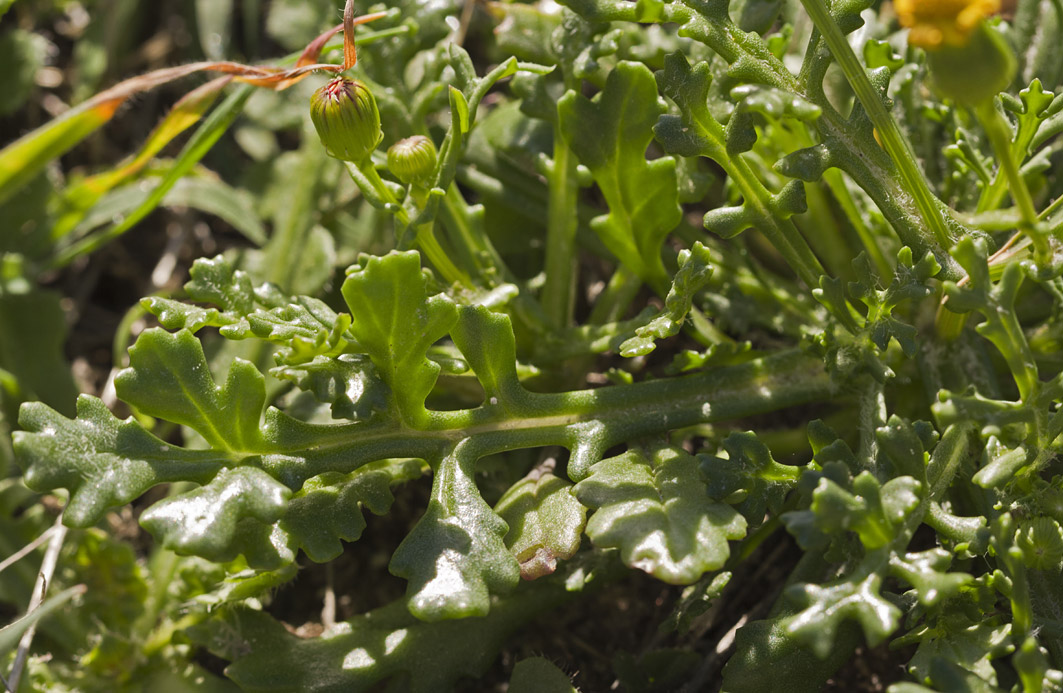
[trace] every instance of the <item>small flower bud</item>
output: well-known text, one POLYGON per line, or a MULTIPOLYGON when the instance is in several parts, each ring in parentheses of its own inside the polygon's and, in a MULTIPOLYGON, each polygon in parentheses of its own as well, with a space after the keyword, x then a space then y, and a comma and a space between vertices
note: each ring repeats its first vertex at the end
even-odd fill
POLYGON ((361 81, 336 78, 315 92, 311 98, 311 118, 329 155, 340 160, 359 163, 365 160, 375 149, 383 137, 377 104, 370 90, 361 81))
POLYGON ((1042 516, 1025 521, 1021 524, 1016 536, 1016 544, 1022 552, 1023 562, 1030 568, 1041 570, 1058 569, 1063 560, 1063 528, 1052 518, 1042 516))
POLYGON ((387 150, 387 164, 390 171, 401 181, 405 184, 415 183, 424 183, 434 173, 437 161, 437 151, 433 141, 424 136, 417 135, 398 141, 387 150))

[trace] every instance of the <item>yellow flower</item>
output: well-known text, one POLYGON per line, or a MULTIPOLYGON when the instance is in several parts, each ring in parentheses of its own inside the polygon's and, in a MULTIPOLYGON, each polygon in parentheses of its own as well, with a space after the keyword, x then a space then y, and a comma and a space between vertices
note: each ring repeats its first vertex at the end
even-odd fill
POLYGON ((944 45, 957 46, 965 45, 974 29, 987 17, 994 14, 1000 10, 1000 0, 895 0, 895 9, 902 25, 910 29, 909 44, 931 50, 937 49, 944 45))

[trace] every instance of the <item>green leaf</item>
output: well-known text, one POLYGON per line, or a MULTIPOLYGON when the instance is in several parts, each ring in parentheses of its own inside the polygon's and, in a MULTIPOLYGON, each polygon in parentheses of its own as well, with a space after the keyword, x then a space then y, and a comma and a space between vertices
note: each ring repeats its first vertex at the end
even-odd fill
POLYGON ((363 507, 378 515, 386 514, 394 499, 389 488, 399 483, 421 476, 421 464, 415 460, 393 460, 364 466, 349 474, 327 473, 307 480, 300 491, 291 498, 280 524, 281 528, 290 534, 311 560, 321 563, 335 559, 344 551, 340 540, 351 542, 358 540, 366 526, 363 507))
POLYGON ((187 330, 194 333, 207 326, 219 326, 231 324, 232 319, 215 308, 206 308, 163 297, 152 296, 141 299, 141 306, 147 311, 155 316, 161 326, 168 330, 187 330))
POLYGON ((660 255, 661 245, 666 235, 677 226, 681 218, 674 158, 664 157, 648 162, 645 157, 646 149, 653 137, 653 127, 666 108, 658 96, 653 74, 641 63, 620 62, 610 74, 602 93, 593 101, 573 92, 566 94, 558 103, 561 132, 567 143, 591 172, 608 204, 610 213, 591 220, 591 227, 615 256, 650 285, 662 290, 667 277, 660 255))
POLYGON ((517 362, 515 337, 508 315, 493 312, 484 306, 467 306, 460 310, 458 320, 451 331, 452 338, 465 357, 485 392, 485 407, 502 411, 512 416, 520 416, 530 413, 532 404, 530 395, 519 382, 516 368, 517 362))
POLYGON ((969 573, 946 573, 953 555, 943 549, 936 548, 916 553, 907 553, 903 557, 895 554, 890 558, 890 573, 903 579, 913 586, 921 604, 925 606, 933 606, 952 597, 973 579, 969 573))
POLYGON ((371 360, 363 354, 345 354, 332 357, 320 355, 308 362, 292 366, 280 366, 270 370, 270 374, 277 378, 294 382, 299 389, 309 392, 319 401, 331 405, 332 418, 365 421, 387 413, 389 400, 389 389, 381 380, 371 360))
POLYGON ((509 693, 578 693, 577 689, 573 686, 568 675, 547 659, 540 657, 533 657, 519 661, 515 666, 511 676, 508 689, 509 693))
POLYGON ((1005 689, 994 685, 985 679, 947 659, 940 657, 936 657, 931 660, 930 667, 930 681, 941 690, 959 693, 1004 693, 1005 689))
POLYGON ((1039 379, 1037 365, 1015 311, 1015 304, 1025 275, 1019 262, 1011 262, 1006 265, 998 283, 992 284, 987 261, 987 248, 984 240, 966 237, 952 249, 952 254, 968 273, 970 281, 966 287, 949 280, 943 284, 948 298, 947 307, 957 312, 976 310, 986 318, 976 329, 997 348, 1006 360, 1023 400, 1029 401, 1039 379))
POLYGON ((176 448, 150 434, 131 418, 121 421, 112 415, 98 398, 82 395, 77 399, 77 419, 67 419, 42 403, 26 403, 21 407, 19 423, 25 431, 14 432, 14 444, 18 459, 24 470, 26 485, 40 491, 66 487, 71 495, 64 512, 64 522, 75 527, 88 527, 99 521, 107 510, 126 504, 157 484, 188 479, 205 484, 228 460, 216 451, 195 451, 176 448))
POLYGON ((903 301, 918 301, 930 295, 934 291, 927 282, 942 269, 930 251, 917 263, 913 263, 912 250, 906 246, 899 251, 893 280, 885 290, 878 290, 875 281, 875 273, 867 256, 862 253, 853 262, 853 266, 860 280, 849 284, 849 293, 867 306, 866 317, 859 320, 862 330, 880 352, 885 351, 891 338, 896 340, 906 355, 910 357, 915 355, 917 348, 915 328, 892 317, 892 313, 903 301))
POLYGON ((248 331, 256 337, 285 347, 278 359, 288 365, 300 364, 322 355, 336 355, 346 350, 353 338, 347 331, 352 319, 346 314, 338 314, 321 300, 306 296, 296 296, 287 300, 286 304, 267 310, 257 309, 247 314, 246 329, 243 322, 223 327, 221 333, 228 338, 241 338, 249 336, 248 331))
POLYGON ((777 513, 786 494, 794 486, 800 472, 800 468, 780 464, 773 459, 770 450, 751 431, 731 433, 722 444, 728 455, 726 459, 705 455, 698 455, 700 473, 706 482, 708 496, 735 506, 753 527, 760 526, 767 512, 777 513))
POLYGON ((155 328, 143 331, 129 352, 129 366, 115 377, 115 387, 120 397, 145 413, 193 428, 217 450, 261 451, 265 447, 260 424, 265 401, 264 376, 250 363, 237 358, 231 366, 225 384, 219 387, 214 382, 200 342, 191 332, 184 330, 174 333, 155 328))
POLYGON ((786 632, 784 619, 756 620, 739 629, 735 637, 736 650, 723 669, 723 691, 730 693, 762 693, 766 691, 785 691, 789 693, 821 693, 827 680, 850 659, 857 645, 859 632, 853 623, 843 623, 835 645, 825 657, 818 656, 786 632))
POLYGON ((835 646, 836 637, 842 624, 849 618, 860 623, 868 643, 873 647, 887 638, 896 628, 902 612, 879 594, 882 580, 876 573, 821 585, 806 583, 790 586, 785 594, 794 601, 804 606, 803 610, 784 620, 784 629, 787 635, 795 638, 821 658, 827 658, 835 646))
POLYGON ((23 634, 41 620, 65 605, 77 596, 84 594, 86 587, 82 584, 67 589, 45 600, 38 608, 18 619, 0 628, 0 656, 5 656, 17 646, 23 634))
POLYGON ((319 638, 299 638, 267 614, 242 605, 223 611, 220 618, 195 628, 193 638, 218 655, 232 661, 225 673, 247 691, 370 691, 389 681, 412 693, 435 693, 452 689, 461 677, 477 678, 485 672, 515 629, 565 601, 568 595, 562 587, 544 580, 533 583, 516 593, 498 601, 484 618, 426 623, 416 620, 399 601, 338 624, 334 631, 319 638))
MULTIPOLYGON (((255 309, 255 302, 265 302, 257 296, 248 273, 236 269, 221 254, 212 258, 198 258, 190 270, 190 279, 184 287, 189 299, 217 306, 208 308, 155 296, 142 299, 140 304, 156 317, 162 326, 170 330, 186 329, 194 333, 206 326, 223 327, 233 325, 237 326, 227 331, 231 336, 238 338, 251 329, 244 318, 255 309)), ((279 299, 278 303, 286 303, 286 297, 276 297, 264 291, 264 298, 279 299)))
POLYGON ((977 485, 983 488, 995 488, 1002 487, 1014 478, 1019 471, 1028 464, 1029 458, 1027 450, 1021 446, 1010 448, 1002 444, 996 436, 990 436, 986 443, 983 455, 983 466, 972 476, 972 481, 977 485))
POLYGON ((753 148, 757 138, 754 114, 774 118, 790 118, 805 122, 817 119, 821 113, 820 107, 810 103, 800 96, 782 90, 755 85, 742 85, 731 90, 731 97, 737 104, 725 128, 725 137, 727 150, 730 155, 736 156, 753 148))
POLYGON ((712 268, 709 264, 711 255, 709 250, 698 241, 692 249, 680 251, 678 262, 679 267, 666 298, 664 308, 645 325, 635 330, 635 336, 623 342, 620 347, 620 354, 625 357, 643 356, 653 351, 656 347, 655 340, 673 336, 679 332, 686 317, 692 308, 695 296, 708 282, 712 274, 712 268))
POLYGON ((9 403, 6 397, 0 397, 8 411, 0 411, 0 419, 7 415, 13 419, 18 399, 36 399, 44 401, 64 413, 72 413, 77 391, 62 349, 68 333, 59 293, 39 289, 25 276, 19 256, 8 255, 0 259, 0 333, 0 369, 11 373, 17 381, 17 392, 9 403))
MULTIPOLYGON (((784 513, 783 520, 792 531, 805 531, 811 525, 823 532, 832 534, 850 530, 856 532, 865 548, 870 551, 890 545, 910 513, 919 505, 924 486, 910 476, 895 477, 882 486, 870 472, 865 471, 850 481, 847 472, 834 473, 841 466, 834 462, 833 468, 825 469, 823 474, 816 472, 806 472, 807 481, 817 480, 809 510, 784 513)), ((803 477, 802 483, 808 483, 803 477)))
POLYGON ((508 530, 507 525, 482 499, 472 476, 476 458, 467 442, 459 446, 443 459, 436 470, 428 509, 417 525, 406 537, 393 555, 389 568, 392 573, 409 581, 407 603, 411 613, 426 622, 486 615, 490 609, 490 595, 509 591, 519 582, 520 565, 507 549, 503 540, 508 530))
POLYGON ((212 304, 226 312, 240 317, 245 316, 254 309, 255 295, 251 279, 247 273, 236 269, 223 256, 219 255, 211 259, 201 258, 195 261, 190 271, 190 280, 184 287, 191 300, 212 304))
POLYGON ((588 522, 586 532, 597 547, 604 548, 619 548, 625 564, 645 571, 670 584, 692 584, 704 573, 722 567, 729 555, 728 541, 744 538, 746 528, 746 520, 729 506, 710 499, 700 478, 697 460, 684 452, 668 448, 655 453, 651 462, 634 450, 592 465, 589 476, 576 485, 574 492, 581 503, 595 511, 588 522))
POLYGON ((569 492, 573 485, 547 471, 534 470, 510 488, 495 505, 495 512, 510 526, 504 541, 520 564, 521 577, 526 580, 533 580, 552 573, 557 569, 557 560, 565 560, 573 556, 579 548, 586 521, 586 508, 569 492))
POLYGON ((262 470, 250 466, 221 470, 210 483, 200 488, 165 499, 153 505, 141 515, 140 523, 167 548, 183 555, 197 555, 216 562, 232 561, 238 554, 244 554, 251 566, 272 569, 293 561, 294 555, 284 542, 284 538, 271 527, 284 513, 292 491, 262 470))
POLYGON ((449 331, 457 319, 457 311, 453 302, 444 295, 427 296, 426 280, 421 272, 419 252, 413 251, 393 252, 382 258, 368 258, 364 265, 355 267, 343 284, 342 293, 351 311, 353 321, 350 329, 372 360, 386 383, 391 387, 398 414, 409 425, 421 425, 427 418, 424 401, 434 385, 440 369, 438 365, 425 357, 429 348, 449 331))

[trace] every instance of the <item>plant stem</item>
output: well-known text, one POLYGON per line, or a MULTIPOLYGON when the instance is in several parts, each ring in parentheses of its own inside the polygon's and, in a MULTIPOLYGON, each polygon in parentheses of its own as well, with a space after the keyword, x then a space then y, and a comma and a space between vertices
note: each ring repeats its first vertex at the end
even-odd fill
POLYGON ((481 456, 521 448, 560 445, 574 451, 569 470, 574 480, 586 471, 587 459, 603 453, 612 445, 697 424, 731 420, 830 398, 835 388, 818 358, 791 350, 732 366, 723 366, 702 373, 617 386, 555 393, 533 393, 522 388, 511 393, 512 399, 503 406, 486 404, 476 408, 450 411, 430 410, 422 428, 411 428, 391 421, 321 426, 291 421, 283 424, 297 429, 283 434, 276 467, 270 459, 264 463, 266 471, 294 489, 299 488, 306 479, 328 471, 350 472, 368 462, 391 457, 416 457, 435 460, 459 440, 473 438, 475 453, 481 456), (313 448, 306 448, 305 441, 315 439, 313 448), (293 465, 294 453, 303 459, 293 465))
POLYGON ((577 269, 575 240, 578 223, 577 207, 578 197, 578 186, 576 180, 576 160, 555 127, 554 142, 554 154, 548 176, 548 190, 547 239, 545 265, 546 280, 542 291, 541 302, 548 319, 554 328, 565 328, 571 321, 573 312, 577 269))
MULTIPOLYGON (((47 588, 51 585, 59 554, 67 533, 67 528, 62 523, 62 513, 56 518, 45 554, 27 612, 31 613, 40 607, 45 598, 47 588)), ((17 693, 21 677, 36 631, 36 626, 31 626, 23 635, 20 640, 10 675, 8 679, 8 685, 11 690, 17 693)))
POLYGON ((619 320, 633 300, 642 285, 642 281, 633 270, 629 269, 626 265, 620 264, 617 268, 607 284, 595 301, 589 320, 590 324, 602 324, 619 320))
POLYGON ((1013 154, 1010 131, 1003 117, 996 108, 994 100, 988 100, 975 107, 975 112, 986 133, 1009 184, 1010 192, 1022 217, 1022 229, 1032 241, 1038 264, 1046 264, 1051 253, 1047 240, 1042 236, 1037 228, 1038 216, 1028 188, 1013 154))
POLYGON ((952 241, 936 200, 922 171, 916 163, 915 157, 910 145, 879 96, 845 37, 822 0, 800 0, 841 68, 881 139, 882 145, 893 161, 906 188, 938 243, 944 248, 951 247, 952 241))
MULTIPOLYGON (((410 228, 411 221, 407 212, 381 178, 374 165, 371 158, 367 158, 359 164, 348 162, 346 166, 349 173, 371 204, 385 209, 394 215, 400 227, 400 237, 405 229, 410 228)), ((428 259, 439 271, 446 281, 470 287, 474 284, 469 275, 455 265, 440 245, 435 237, 431 222, 414 228, 416 242, 428 259)))
POLYGON ((880 276, 884 281, 893 274, 893 267, 880 248, 869 225, 860 211, 840 172, 836 170, 828 170, 824 172, 823 179, 834 196, 835 200, 856 232, 880 276))

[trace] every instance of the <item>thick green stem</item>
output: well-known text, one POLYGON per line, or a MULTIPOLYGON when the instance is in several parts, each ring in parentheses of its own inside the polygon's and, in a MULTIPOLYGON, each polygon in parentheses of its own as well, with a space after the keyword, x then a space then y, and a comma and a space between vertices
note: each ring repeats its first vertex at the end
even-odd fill
POLYGON ((907 191, 911 195, 925 222, 940 246, 947 248, 951 246, 951 238, 935 198, 922 171, 918 166, 910 145, 892 116, 886 108, 845 37, 822 0, 800 0, 841 68, 881 139, 882 145, 893 161, 907 191))
POLYGON ((389 457, 416 457, 432 460, 461 439, 474 438, 479 456, 521 448, 560 445, 572 449, 576 459, 586 462, 589 454, 575 455, 576 449, 602 453, 613 445, 698 424, 736 419, 830 398, 835 389, 820 360, 794 350, 732 366, 716 368, 702 373, 611 387, 546 394, 520 391, 516 399, 505 406, 488 403, 475 409, 451 411, 429 411, 423 427, 414 429, 391 422, 320 426, 285 420, 283 439, 291 442, 279 452, 299 452, 302 462, 286 454, 264 457, 264 469, 294 489, 308 478, 329 471, 350 472, 364 464, 389 457), (306 449, 306 440, 315 440, 313 449, 306 449))

